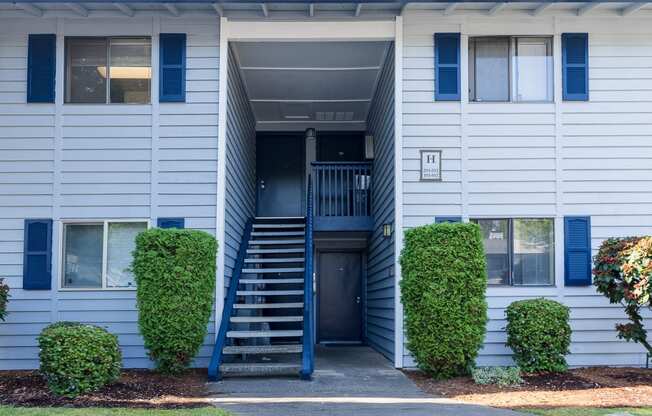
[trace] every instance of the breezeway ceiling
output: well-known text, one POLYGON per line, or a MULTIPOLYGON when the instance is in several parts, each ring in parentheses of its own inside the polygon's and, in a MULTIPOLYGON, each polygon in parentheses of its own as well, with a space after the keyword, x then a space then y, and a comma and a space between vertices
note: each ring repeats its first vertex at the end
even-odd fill
POLYGON ((370 105, 374 95, 380 70, 387 54, 389 42, 234 42, 233 47, 257 123, 258 130, 301 130, 311 126, 324 130, 359 130, 364 128, 370 105))

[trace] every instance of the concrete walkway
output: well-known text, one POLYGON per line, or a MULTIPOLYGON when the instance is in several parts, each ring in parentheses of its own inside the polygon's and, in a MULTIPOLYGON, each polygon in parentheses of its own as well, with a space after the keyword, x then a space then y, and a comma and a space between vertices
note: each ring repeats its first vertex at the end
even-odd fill
POLYGON ((385 358, 368 347, 318 347, 316 353, 316 370, 312 381, 303 381, 298 378, 227 378, 217 383, 209 383, 215 405, 238 415, 281 416, 325 415, 334 416, 347 415, 364 416, 423 416, 427 415, 448 416, 514 416, 522 414, 511 411, 458 403, 449 400, 429 397, 401 372, 393 368, 385 358))

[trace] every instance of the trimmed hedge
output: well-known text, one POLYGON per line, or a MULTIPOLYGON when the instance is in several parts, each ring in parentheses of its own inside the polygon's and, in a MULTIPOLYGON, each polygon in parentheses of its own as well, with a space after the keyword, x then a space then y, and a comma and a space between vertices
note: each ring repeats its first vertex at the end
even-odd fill
POLYGON ((4 279, 0 278, 0 320, 3 321, 6 319, 7 313, 7 305, 9 298, 9 286, 5 283, 4 279))
POLYGON ((59 322, 45 327, 38 338, 39 346, 40 370, 46 379, 50 389, 54 394, 69 397, 73 397, 96 390, 119 379, 122 360, 117 337, 111 334, 104 329, 96 326, 72 322, 59 322))
POLYGON ((537 299, 518 301, 511 303, 506 310, 507 324, 507 345, 513 350, 515 363, 526 373, 539 372, 562 372, 568 370, 565 356, 569 351, 571 339, 571 329, 569 323, 569 308, 558 302, 542 298, 537 299))
POLYGON ((641 309, 652 309, 652 236, 607 239, 603 242, 594 260, 594 284, 599 292, 609 298, 610 303, 622 305, 630 321, 629 323, 616 325, 619 338, 639 343, 645 347, 651 357, 652 355, 652 343, 648 340, 641 309))
POLYGON ((437 378, 446 378, 470 372, 484 338, 487 319, 487 307, 485 296, 487 282, 486 263, 480 229, 476 224, 464 223, 442 223, 413 228, 405 233, 404 247, 400 259, 402 271, 401 294, 405 312, 405 329, 407 333, 407 346, 420 368, 437 378))
POLYGON ((155 228, 140 233, 136 239, 136 248, 134 252, 133 270, 137 285, 137 304, 139 315, 139 327, 144 339, 145 346, 159 371, 172 374, 177 373, 188 367, 198 351, 207 333, 207 327, 213 306, 216 277, 216 256, 217 244, 215 238, 209 234, 201 231, 182 229, 161 229, 155 228))

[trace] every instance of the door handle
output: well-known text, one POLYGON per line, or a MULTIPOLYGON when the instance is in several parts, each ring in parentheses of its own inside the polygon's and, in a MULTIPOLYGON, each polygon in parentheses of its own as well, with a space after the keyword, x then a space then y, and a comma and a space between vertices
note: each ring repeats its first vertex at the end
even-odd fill
POLYGON ((357 296, 356 299, 356 304, 360 304, 361 300, 360 296, 357 296))
POLYGON ((262 180, 261 179, 260 184, 261 189, 265 189, 265 182, 266 181, 262 180))

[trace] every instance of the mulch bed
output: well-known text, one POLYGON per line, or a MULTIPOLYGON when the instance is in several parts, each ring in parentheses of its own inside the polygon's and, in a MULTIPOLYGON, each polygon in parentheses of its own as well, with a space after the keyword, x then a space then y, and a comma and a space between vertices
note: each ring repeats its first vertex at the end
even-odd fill
POLYGON ((211 406, 205 398, 209 395, 205 388, 206 376, 206 369, 190 370, 180 376, 166 376, 147 370, 125 370, 117 382, 96 392, 87 394, 73 399, 58 397, 49 392, 44 378, 36 371, 0 371, 0 405, 52 407, 122 407, 170 409, 200 407, 211 406))
POLYGON ((460 377, 445 381, 435 380, 418 371, 406 371, 407 375, 424 391, 436 397, 444 397, 466 402, 506 408, 549 407, 639 407, 652 406, 652 369, 630 368, 593 367, 574 369, 562 374, 534 374, 523 376, 524 384, 516 387, 499 387, 495 385, 476 385, 470 377, 460 377))

